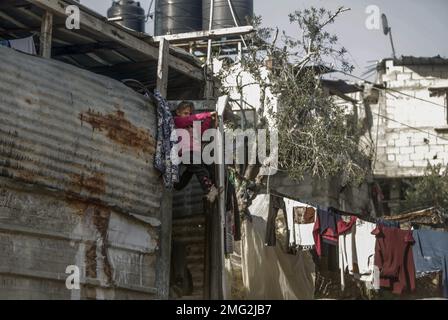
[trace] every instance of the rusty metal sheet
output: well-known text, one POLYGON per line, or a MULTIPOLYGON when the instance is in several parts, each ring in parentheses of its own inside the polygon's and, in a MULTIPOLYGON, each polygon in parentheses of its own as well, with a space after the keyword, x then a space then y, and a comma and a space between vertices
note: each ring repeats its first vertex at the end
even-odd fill
POLYGON ((69 199, 73 198, 112 207, 119 211, 158 218, 162 187, 159 175, 153 168, 156 122, 155 109, 149 100, 117 81, 56 61, 19 53, 9 48, 0 47, 0 176, 59 192, 69 199))
POLYGON ((148 299, 156 297, 155 270, 158 235, 157 228, 136 218, 116 211, 107 207, 78 200, 68 200, 57 196, 56 192, 42 189, 37 191, 32 185, 28 185, 0 177, 0 299, 148 299), (80 272, 80 289, 67 289, 66 284, 66 266, 77 266, 80 272))

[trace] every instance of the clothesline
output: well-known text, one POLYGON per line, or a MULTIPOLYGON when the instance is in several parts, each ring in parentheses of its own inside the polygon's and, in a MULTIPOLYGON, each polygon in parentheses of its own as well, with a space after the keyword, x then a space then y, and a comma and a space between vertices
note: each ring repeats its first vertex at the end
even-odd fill
MULTIPOLYGON (((324 206, 313 203, 314 202, 304 200, 297 197, 293 197, 274 190, 270 190, 269 193, 274 196, 276 196, 282 198, 287 198, 291 200, 297 201, 316 208, 320 208, 324 207, 324 206)), ((379 219, 366 215, 362 215, 360 214, 343 211, 339 209, 332 207, 328 207, 332 209, 333 209, 338 213, 342 215, 349 216, 355 216, 363 220, 374 223, 377 223, 379 219)))
MULTIPOLYGON (((361 215, 329 207, 325 209, 319 206, 295 197, 291 197, 280 192, 272 191, 267 194, 283 202, 286 219, 294 222, 288 223, 289 249, 294 250, 308 250, 310 241, 318 257, 328 255, 328 248, 335 248, 338 256, 341 285, 341 289, 345 290, 346 279, 347 274, 353 275, 356 279, 364 281, 367 288, 377 290, 384 288, 388 289, 395 294, 401 294, 405 292, 414 292, 416 288, 416 274, 420 276, 429 272, 443 272, 443 281, 444 295, 448 298, 448 287, 447 272, 444 266, 448 261, 448 256, 446 246, 448 239, 448 233, 429 230, 404 230, 397 226, 385 225, 389 221, 361 215), (306 210, 295 210, 301 204, 294 204, 295 201, 314 207, 316 211, 314 222, 306 221, 306 210), (350 221, 341 220, 341 215, 350 216, 350 221)), ((266 234, 266 246, 275 246, 275 242, 269 243, 269 235, 276 235, 275 226, 267 228, 266 234)), ((268 227, 275 220, 276 212, 268 216, 268 227)))

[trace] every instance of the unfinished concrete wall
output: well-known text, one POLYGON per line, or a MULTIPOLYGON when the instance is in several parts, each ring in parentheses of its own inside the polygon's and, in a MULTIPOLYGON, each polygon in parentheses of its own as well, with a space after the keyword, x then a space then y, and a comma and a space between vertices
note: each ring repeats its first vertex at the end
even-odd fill
POLYGON ((377 159, 375 165, 375 175, 390 177, 410 177, 422 175, 427 163, 436 164, 440 163, 444 165, 448 164, 448 133, 444 131, 448 126, 445 95, 431 96, 429 88, 448 86, 448 66, 426 64, 428 65, 395 66, 392 60, 387 60, 385 64, 385 69, 380 74, 380 83, 384 83, 389 90, 381 90, 378 104, 371 106, 373 111, 383 116, 379 118, 374 114, 374 126, 372 130, 374 136, 378 131, 377 159))

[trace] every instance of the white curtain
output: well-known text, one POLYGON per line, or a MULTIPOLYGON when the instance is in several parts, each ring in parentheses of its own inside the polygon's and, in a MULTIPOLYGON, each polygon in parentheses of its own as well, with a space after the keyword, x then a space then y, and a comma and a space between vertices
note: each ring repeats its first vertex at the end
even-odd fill
POLYGON ((296 255, 288 254, 284 252, 280 246, 278 240, 276 246, 269 247, 265 246, 265 235, 267 223, 267 218, 269 210, 269 195, 260 195, 254 199, 253 203, 249 209, 252 216, 252 222, 245 220, 242 226, 242 246, 241 259, 242 275, 247 299, 270 299, 274 300, 293 299, 313 299, 314 295, 315 271, 315 266, 309 252, 300 252, 296 255))

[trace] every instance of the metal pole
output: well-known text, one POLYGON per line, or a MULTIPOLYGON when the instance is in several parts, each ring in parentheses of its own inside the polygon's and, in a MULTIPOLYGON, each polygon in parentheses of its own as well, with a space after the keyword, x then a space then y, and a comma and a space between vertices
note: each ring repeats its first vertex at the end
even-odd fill
POLYGON ((221 273, 222 285, 223 299, 226 300, 227 298, 227 287, 224 252, 225 252, 224 234, 225 226, 225 201, 226 197, 225 182, 225 140, 224 142, 225 137, 223 121, 223 115, 225 107, 228 101, 228 96, 222 96, 218 99, 217 108, 218 128, 217 141, 218 163, 218 170, 219 174, 218 189, 222 190, 219 195, 219 203, 218 201, 219 209, 220 223, 219 234, 221 246, 220 250, 221 264, 221 273))
MULTIPOLYGON (((227 0, 232 16, 236 27, 239 27, 239 25, 237 21, 236 17, 234 13, 233 7, 232 5, 231 0, 227 0)), ((247 49, 247 46, 243 37, 244 36, 240 36, 243 43, 246 49, 247 49)))
POLYGON ((390 41, 391 43, 393 54, 393 58, 396 59, 396 54, 393 41, 392 35, 391 28, 389 28, 390 41))
MULTIPOLYGON (((213 22, 214 8, 214 0, 210 0, 211 2, 210 12, 209 23, 209 31, 213 30, 212 29, 213 22)), ((211 63, 211 48, 212 40, 210 39, 208 39, 208 43, 207 58, 207 65, 210 65, 211 63)))
MULTIPOLYGON (((212 52, 212 42, 211 38, 209 38, 207 44, 207 55, 206 68, 207 72, 206 87, 206 99, 209 100, 212 98, 213 85, 212 80, 208 78, 213 76, 212 52)), ((209 33, 212 29, 213 18, 214 10, 214 0, 210 0, 211 2, 210 14, 209 25, 209 33)))

